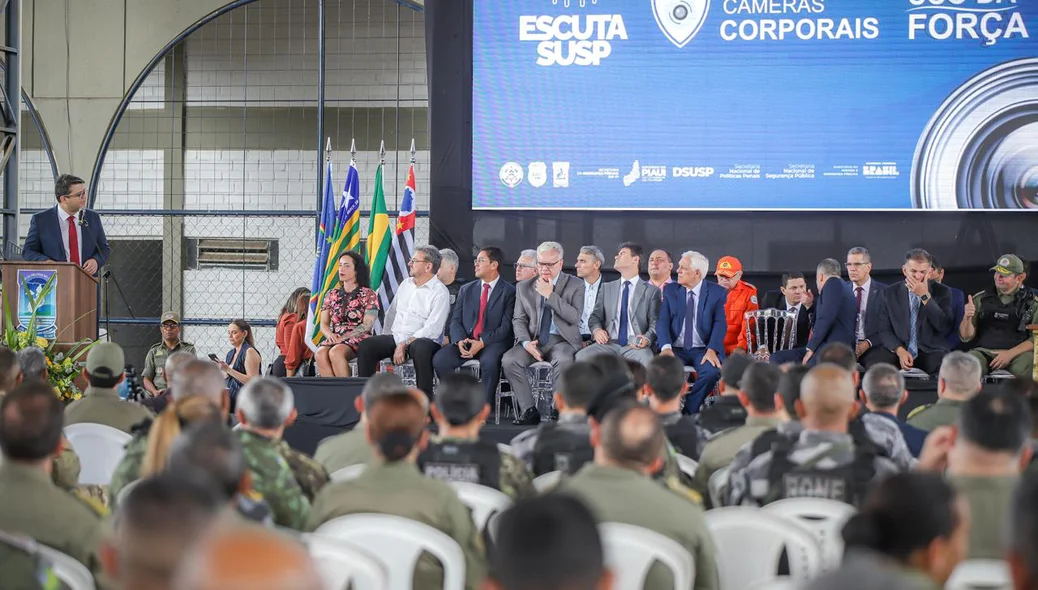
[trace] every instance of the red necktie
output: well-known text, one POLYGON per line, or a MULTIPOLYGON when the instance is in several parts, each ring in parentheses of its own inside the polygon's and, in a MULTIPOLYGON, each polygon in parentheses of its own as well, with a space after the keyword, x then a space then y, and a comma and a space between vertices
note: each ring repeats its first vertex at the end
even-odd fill
POLYGON ((81 265, 79 248, 78 235, 75 216, 71 216, 68 218, 69 228, 69 241, 70 261, 78 266, 81 265))
POLYGON ((488 297, 490 288, 490 283, 484 283, 480 299, 479 313, 476 325, 473 332, 473 339, 479 339, 480 336, 483 330, 484 318, 488 301, 488 297))
POLYGON ((855 339, 857 339, 858 329, 860 325, 862 312, 862 304, 863 288, 859 286, 855 290, 856 295, 857 311, 855 326, 855 339))

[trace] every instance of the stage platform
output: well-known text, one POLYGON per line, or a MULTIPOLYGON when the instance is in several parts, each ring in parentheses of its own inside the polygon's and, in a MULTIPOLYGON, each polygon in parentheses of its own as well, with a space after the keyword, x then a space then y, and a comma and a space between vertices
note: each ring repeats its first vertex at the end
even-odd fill
MULTIPOLYGON (((360 395, 366 379, 360 378, 288 378, 283 381, 293 389, 298 416, 296 423, 286 430, 284 438, 291 446, 305 453, 312 454, 321 440, 350 429, 358 422, 360 417, 353 402, 360 395)), ((937 398, 937 380, 933 379, 928 381, 908 380, 909 399, 901 409, 902 418, 916 406, 934 402, 937 398)), ((515 435, 530 427, 515 426, 511 424, 512 417, 503 413, 501 425, 490 423, 483 428, 484 435, 496 442, 508 443, 515 435)), ((997 385, 985 385, 985 387, 997 387, 997 385)))

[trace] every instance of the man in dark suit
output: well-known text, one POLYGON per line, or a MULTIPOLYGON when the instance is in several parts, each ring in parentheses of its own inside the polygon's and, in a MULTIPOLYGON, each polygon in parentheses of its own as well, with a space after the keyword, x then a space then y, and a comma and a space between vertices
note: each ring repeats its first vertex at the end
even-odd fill
POLYGON ((584 305, 584 281, 561 272, 564 252, 562 246, 556 242, 544 242, 536 250, 537 277, 519 283, 516 287, 516 299, 513 317, 513 327, 517 345, 507 352, 502 359, 502 368, 523 412, 514 423, 518 425, 534 425, 540 423, 540 417, 528 378, 527 368, 535 362, 543 361, 552 363, 554 382, 558 382, 559 374, 573 362, 576 352, 584 347, 579 327, 584 305))
POLYGON ((704 277, 709 270, 709 261, 704 255, 690 250, 682 255, 678 265, 678 282, 665 285, 662 305, 657 326, 657 337, 662 355, 676 356, 696 371, 696 377, 686 401, 684 413, 697 413, 706 397, 719 380, 721 364, 724 358, 724 341, 727 330, 725 311, 724 307, 728 291, 718 284, 705 281, 704 277))
POLYGON ((839 262, 830 258, 820 262, 816 270, 816 283, 819 293, 816 303, 816 315, 814 327, 806 346, 778 352, 771 355, 770 361, 774 363, 799 362, 808 363, 815 352, 830 342, 842 342, 850 346, 854 343, 854 328, 856 313, 856 302, 850 286, 840 278, 841 270, 839 262))
POLYGON ((880 296, 879 345, 873 347, 863 356, 867 368, 881 362, 897 366, 904 370, 917 368, 929 374, 937 374, 944 356, 948 351, 945 340, 946 333, 952 325, 951 296, 949 289, 943 285, 927 278, 930 273, 930 254, 924 249, 911 249, 906 254, 906 260, 902 268, 906 280, 890 285, 880 296))
POLYGON ((87 201, 85 182, 74 175, 62 174, 55 183, 56 206, 33 215, 22 252, 23 259, 30 261, 74 262, 92 275, 96 275, 99 268, 105 264, 110 254, 110 249, 99 216, 94 212, 85 209, 87 201))
MULTIPOLYGON (((796 271, 788 271, 782 275, 782 285, 779 291, 770 291, 765 294, 761 302, 760 309, 775 309, 788 311, 794 315, 796 319, 792 328, 787 328, 789 341, 787 348, 794 348, 805 345, 808 341, 815 316, 814 298, 807 286, 803 273, 796 271)), ((769 343, 778 339, 773 337, 774 325, 769 325, 767 335, 769 343)))
POLYGON ((864 363, 864 357, 872 346, 879 346, 879 294, 887 285, 871 279, 872 264, 870 254, 866 248, 858 246, 848 250, 846 266, 849 282, 855 299, 856 313, 854 329, 855 335, 854 351, 859 361, 864 363))
POLYGON ((958 331, 958 328, 963 318, 966 301, 966 294, 961 290, 944 284, 945 269, 939 262, 937 258, 931 255, 931 272, 929 278, 947 287, 951 295, 951 310, 953 323, 945 337, 946 346, 950 350, 954 350, 958 348, 961 343, 958 331))
POLYGON ((577 360, 587 360, 596 354, 612 353, 648 366, 653 357, 653 350, 656 340, 656 327, 661 303, 659 290, 650 283, 640 279, 639 274, 640 263, 643 253, 641 246, 633 243, 623 243, 615 257, 614 268, 622 275, 619 280, 604 283, 598 290, 595 305, 588 321, 588 326, 591 331, 593 343, 577 353, 577 360))
POLYGON ((480 377, 485 389, 487 402, 492 405, 500 377, 502 357, 514 343, 512 320, 515 303, 515 287, 500 278, 500 267, 503 262, 503 252, 497 246, 481 249, 474 261, 475 281, 463 285, 459 291, 448 328, 451 343, 438 351, 433 358, 433 366, 440 379, 455 371, 465 362, 475 359, 480 363, 480 377))

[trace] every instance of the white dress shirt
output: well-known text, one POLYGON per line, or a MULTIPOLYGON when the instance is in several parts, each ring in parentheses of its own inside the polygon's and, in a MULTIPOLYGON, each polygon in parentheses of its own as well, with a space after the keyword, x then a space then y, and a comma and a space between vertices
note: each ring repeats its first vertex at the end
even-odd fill
MULTIPOLYGON (((869 295, 872 279, 871 281, 871 276, 862 287, 861 297, 861 313, 857 320, 858 327, 856 335, 856 340, 865 340, 865 319, 869 295)), ((852 283, 852 293, 857 297, 857 285, 852 283)))
POLYGON ((450 308, 450 295, 443 283, 434 276, 420 287, 411 276, 401 283, 391 305, 396 309, 392 325, 385 331, 392 334, 396 343, 400 344, 411 338, 425 338, 437 341, 441 340, 450 308))
POLYGON ((803 303, 791 304, 786 300, 786 310, 792 314, 792 318, 790 320, 791 327, 787 328, 789 335, 789 344, 790 348, 795 347, 797 338, 797 330, 799 313, 801 312, 803 303))
POLYGON ((59 206, 57 208, 60 232, 62 237, 63 246, 67 261, 71 262, 72 260, 69 243, 69 225, 68 218, 73 217, 76 219, 77 227, 76 226, 80 264, 84 263, 83 254, 83 228, 78 225, 79 220, 77 216, 70 215, 59 206))
POLYGON ((635 306, 635 302, 634 295, 639 283, 640 277, 636 276, 630 279, 620 279, 617 295, 616 315, 617 321, 610 328, 610 338, 613 340, 618 340, 619 334, 619 329, 623 329, 619 324, 619 318, 621 317, 624 282, 630 282, 629 290, 628 311, 628 324, 626 328, 628 335, 628 343, 633 344, 635 337, 639 335, 635 331, 632 320, 635 306))
MULTIPOLYGON (((685 304, 687 308, 689 293, 694 294, 697 313, 694 319, 694 328, 692 344, 694 348, 705 348, 705 344, 698 330, 698 325, 701 319, 698 312, 703 281, 702 280, 690 291, 683 287, 685 295, 685 304)), ((682 326, 677 339, 674 344, 683 344, 685 340, 685 323, 683 320, 682 326)), ((664 345, 662 349, 670 348, 672 345, 664 345)))
POLYGON ((594 309, 598 291, 602 283, 601 274, 596 282, 592 283, 584 282, 585 295, 584 300, 583 309, 579 325, 580 334, 589 334, 588 320, 594 309))

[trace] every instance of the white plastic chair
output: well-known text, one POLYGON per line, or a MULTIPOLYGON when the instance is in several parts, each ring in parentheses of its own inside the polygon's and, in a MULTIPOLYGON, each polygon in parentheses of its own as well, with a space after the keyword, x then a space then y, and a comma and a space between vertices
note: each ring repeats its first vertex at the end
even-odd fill
POLYGON ((616 577, 614 584, 616 588, 642 588, 645 584, 646 577, 652 564, 658 561, 670 569, 674 577, 673 589, 691 588, 695 577, 695 570, 693 558, 681 545, 666 536, 638 526, 620 523, 609 522, 598 525, 602 538, 606 560, 616 577))
POLYGON ((87 567, 69 555, 50 547, 37 543, 37 550, 40 555, 50 561, 55 575, 73 590, 96 590, 93 576, 87 567))
POLYGON ((778 577, 754 583, 746 587, 745 590, 801 590, 803 582, 784 576, 778 577))
POLYGON ((125 448, 132 438, 130 434, 106 425, 93 423, 79 423, 66 426, 63 431, 81 461, 81 468, 78 483, 82 485, 108 485, 111 481, 114 473, 125 453, 125 448))
POLYGON ((455 490, 463 503, 470 508, 473 520, 479 530, 489 529, 492 539, 496 531, 494 525, 497 515, 511 507, 513 502, 510 497, 498 490, 475 483, 451 481, 447 483, 455 490))
POLYGON ((533 479, 533 484, 538 493, 545 493, 556 487, 562 479, 563 472, 558 470, 545 473, 533 479))
POLYGON ((411 590, 416 563, 423 552, 428 552, 443 565, 443 590, 464 590, 466 566, 463 550, 455 541, 442 532, 427 525, 400 516, 380 514, 355 514, 335 518, 321 525, 313 534, 340 540, 368 551, 379 558, 389 573, 389 584, 385 590, 411 590))
POLYGON ((711 501, 711 505, 715 508, 724 506, 726 498, 730 468, 730 465, 713 472, 708 481, 708 490, 711 501))
POLYGON ((989 590, 1011 589, 1013 586, 1008 565, 1005 561, 990 559, 973 559, 961 562, 953 572, 951 577, 945 585, 946 590, 989 590))
POLYGON ((751 584, 775 578, 782 550, 786 550, 789 565, 790 577, 796 580, 806 580, 820 574, 823 560, 821 547, 811 531, 795 521, 780 517, 753 507, 739 507, 714 508, 705 513, 706 522, 717 548, 718 567, 722 590, 743 590, 751 584))
POLYGON ((358 478, 365 470, 367 465, 362 463, 341 468, 330 474, 329 477, 332 482, 337 482, 348 481, 358 478))
POLYGON ((362 548, 331 538, 306 533, 302 538, 316 564, 326 588, 337 590, 348 588, 355 590, 383 590, 389 586, 389 574, 386 568, 378 558, 362 548))
POLYGON ((842 561, 844 546, 841 533, 842 527, 856 511, 854 507, 844 502, 819 498, 789 498, 770 503, 762 508, 766 512, 796 521, 812 531, 822 548, 824 560, 823 567, 826 571, 837 569, 842 561))
POLYGON ((679 469, 690 478, 694 478, 698 466, 698 462, 687 456, 677 453, 676 458, 679 469))

